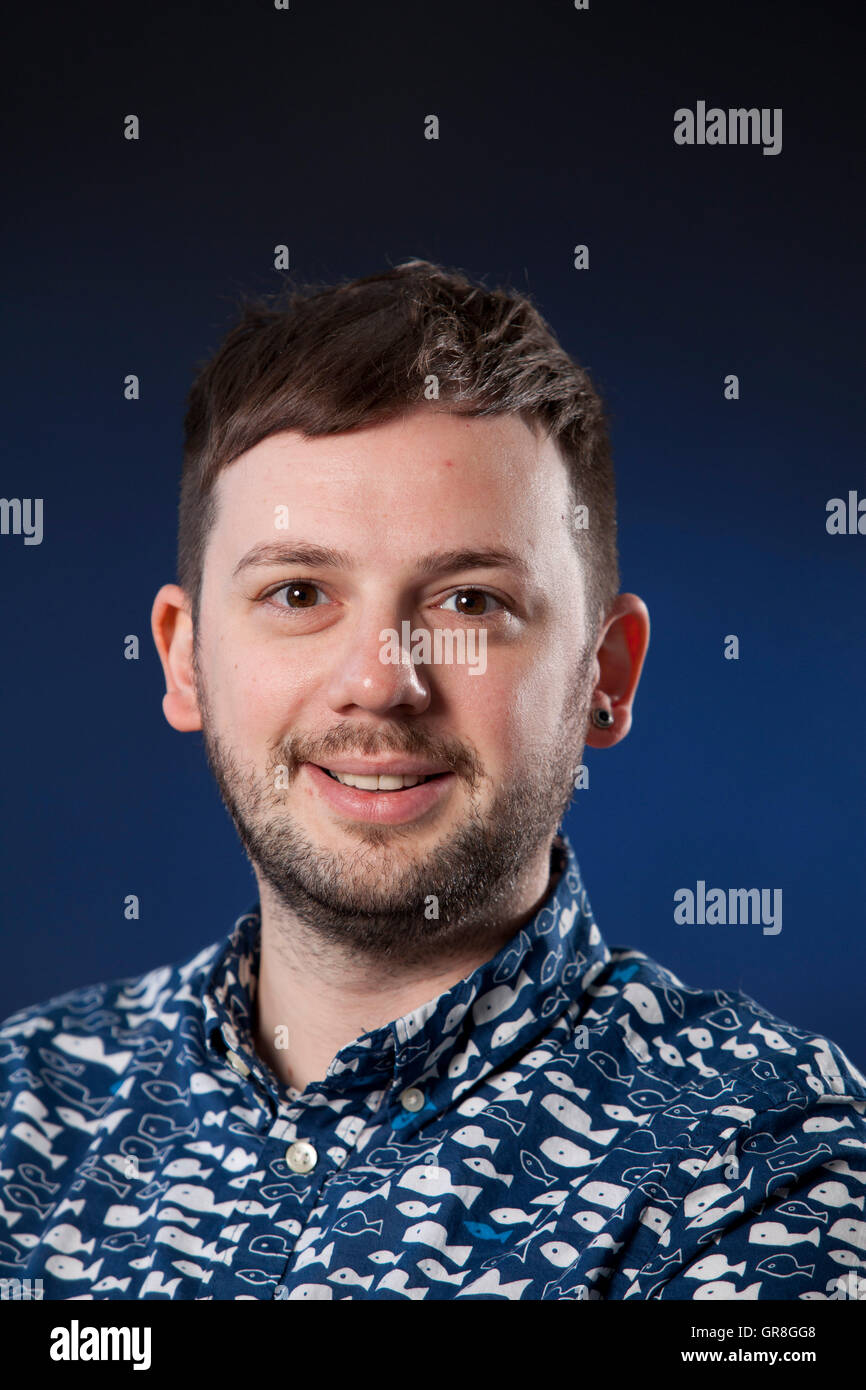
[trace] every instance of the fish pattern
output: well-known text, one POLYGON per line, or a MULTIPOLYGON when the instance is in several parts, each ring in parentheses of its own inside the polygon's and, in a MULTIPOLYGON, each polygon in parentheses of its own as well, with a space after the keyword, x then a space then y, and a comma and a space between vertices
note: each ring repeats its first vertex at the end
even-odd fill
POLYGON ((607 947, 594 920, 570 842, 558 835, 551 850, 551 889, 539 912, 492 958, 432 1001, 340 1049, 322 1080, 301 1093, 282 1084, 253 1048, 251 1030, 261 940, 258 905, 238 919, 230 935, 182 963, 75 991, 16 1013, 0 1027, 0 1279, 41 1279, 46 1299, 562 1299, 801 1300, 849 1297, 866 1277, 866 1080, 835 1043, 781 1021, 740 991, 694 989, 638 949, 607 947))

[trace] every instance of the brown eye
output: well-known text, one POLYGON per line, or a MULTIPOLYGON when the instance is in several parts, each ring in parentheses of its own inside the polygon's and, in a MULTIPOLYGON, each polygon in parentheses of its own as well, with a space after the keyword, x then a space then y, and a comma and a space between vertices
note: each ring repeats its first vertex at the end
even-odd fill
POLYGON ((308 608, 316 606, 318 589, 315 584, 303 582, 297 582, 286 586, 278 592, 285 593, 287 600, 286 606, 297 608, 308 608))
POLYGON ((477 589, 463 589, 451 596, 455 601, 457 606, 454 611, 465 617, 478 617, 488 615, 485 606, 487 600, 493 596, 477 589))

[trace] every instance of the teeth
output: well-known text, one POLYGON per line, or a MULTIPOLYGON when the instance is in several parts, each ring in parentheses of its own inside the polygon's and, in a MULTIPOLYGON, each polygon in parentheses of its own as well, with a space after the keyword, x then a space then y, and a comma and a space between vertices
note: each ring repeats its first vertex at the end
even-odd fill
POLYGON ((362 775, 342 774, 326 769, 337 780, 343 784, 360 789, 372 791, 391 791, 411 787, 428 779, 424 776, 372 775, 362 775))

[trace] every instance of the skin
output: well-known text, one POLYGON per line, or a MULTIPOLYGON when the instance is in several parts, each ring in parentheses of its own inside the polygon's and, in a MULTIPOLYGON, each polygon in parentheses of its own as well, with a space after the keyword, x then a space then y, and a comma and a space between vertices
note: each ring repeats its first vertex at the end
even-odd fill
POLYGON ((323 1076, 341 1047, 438 996, 491 957, 533 916, 550 892, 550 850, 586 746, 608 748, 626 736, 649 637, 649 613, 639 596, 620 593, 600 619, 593 643, 583 563, 568 527, 571 502, 565 465, 553 441, 512 415, 469 418, 424 404, 381 426, 313 439, 289 431, 269 437, 229 465, 216 480, 217 519, 205 553, 198 630, 194 632, 188 595, 174 583, 161 587, 152 606, 152 631, 165 675, 164 715, 176 731, 202 730, 209 761, 253 863, 261 899, 262 947, 253 1023, 256 1050, 286 1084, 300 1091, 323 1076), (426 753, 453 770, 446 791, 431 808, 399 825, 379 825, 333 809, 306 764, 426 753), (487 629, 486 671, 473 677, 467 664, 383 664, 381 632, 409 620, 411 629, 470 626, 487 629), (236 567, 256 546, 304 542, 346 553, 349 563, 236 567), (463 565, 422 572, 421 556, 453 551, 511 551, 526 565, 463 565), (597 704, 614 713, 614 726, 598 731, 587 716, 597 704), (430 893, 439 899, 440 919, 428 921, 422 908, 430 893), (275 507, 288 508, 288 529, 275 529, 275 507), (275 1046, 278 1027, 288 1028, 288 1048, 275 1046))

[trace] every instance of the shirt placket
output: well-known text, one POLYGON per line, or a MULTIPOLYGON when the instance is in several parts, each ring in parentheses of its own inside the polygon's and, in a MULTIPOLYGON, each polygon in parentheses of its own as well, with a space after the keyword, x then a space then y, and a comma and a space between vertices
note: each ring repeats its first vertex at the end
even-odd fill
MULTIPOLYGON (((223 1292, 222 1297, 285 1298, 315 1270, 321 1248, 330 1241, 327 1225, 318 1219, 329 1206, 321 1198, 329 1179, 352 1164, 377 1132, 390 1137, 395 1054, 392 1036, 388 1035, 388 1071, 380 1050, 378 1071, 371 1070, 369 1050, 349 1047, 340 1053, 341 1077, 326 1077, 321 1085, 307 1088, 302 1095, 287 1092, 239 1042, 232 1026, 221 1030, 227 1049, 226 1060, 241 1082, 245 1097, 251 1101, 260 1116, 255 1182, 247 1183, 242 1201, 260 1202, 264 1208, 276 1205, 279 1211, 264 1224, 260 1218, 249 1221, 233 1258, 233 1293, 223 1292), (262 1258, 260 1237, 277 1229, 285 1235, 286 1254, 284 1260, 262 1258), (255 1271, 258 1282, 250 1288, 240 1272, 249 1276, 255 1271), (347 1072, 347 1064, 356 1059, 359 1065, 358 1075, 347 1072)), ((398 1098, 399 1112, 409 1114, 425 1105, 424 1094, 416 1087, 403 1087, 398 1098)))

